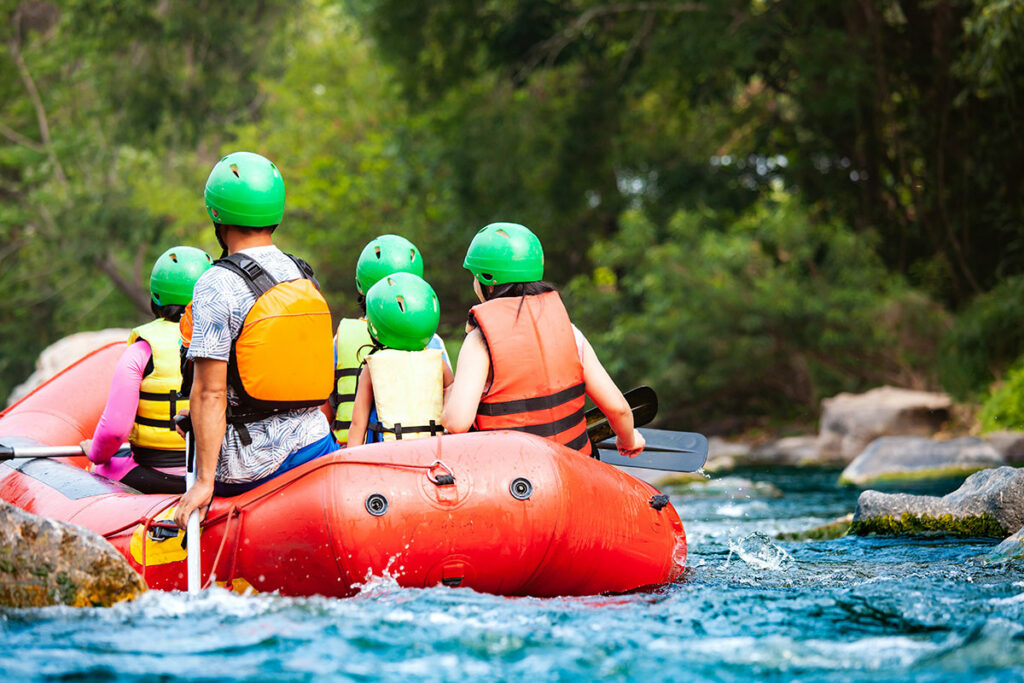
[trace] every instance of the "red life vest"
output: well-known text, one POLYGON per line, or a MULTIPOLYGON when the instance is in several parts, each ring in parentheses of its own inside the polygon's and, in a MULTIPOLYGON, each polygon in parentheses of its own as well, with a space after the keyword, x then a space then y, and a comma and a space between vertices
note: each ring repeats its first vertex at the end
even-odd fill
POLYGON ((584 415, 585 391, 583 369, 569 317, 557 291, 539 295, 501 298, 473 306, 472 313, 485 339, 490 357, 493 379, 477 410, 476 427, 481 430, 513 429, 543 436, 588 455, 592 452, 584 415))

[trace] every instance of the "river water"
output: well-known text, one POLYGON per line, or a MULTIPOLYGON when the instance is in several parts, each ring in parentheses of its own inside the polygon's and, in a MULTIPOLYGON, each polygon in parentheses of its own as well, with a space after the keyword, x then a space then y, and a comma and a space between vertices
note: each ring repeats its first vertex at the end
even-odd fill
POLYGON ((372 580, 357 597, 345 600, 284 598, 268 595, 242 597, 216 589, 192 600, 181 594, 150 592, 136 602, 105 609, 53 609, 0 611, 0 680, 37 681, 137 680, 354 681, 397 680, 458 681, 469 679, 525 681, 595 679, 658 681, 668 680, 1017 681, 1024 679, 1024 566, 988 566, 979 560, 994 544, 986 540, 850 538, 816 542, 772 541, 775 533, 809 528, 853 510, 857 491, 835 487, 836 471, 746 472, 783 490, 782 498, 743 493, 738 498, 672 495, 689 534, 689 570, 682 582, 648 593, 606 597, 543 599, 494 597, 463 589, 402 590, 388 577, 372 580))

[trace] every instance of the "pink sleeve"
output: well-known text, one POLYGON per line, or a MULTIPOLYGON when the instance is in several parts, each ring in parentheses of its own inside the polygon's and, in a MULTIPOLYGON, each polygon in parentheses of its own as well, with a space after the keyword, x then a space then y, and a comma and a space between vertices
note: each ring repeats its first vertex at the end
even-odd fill
POLYGON ((99 464, 106 463, 128 438, 137 412, 141 384, 145 370, 152 356, 150 345, 144 340, 140 340, 127 347, 115 367, 109 396, 103 412, 98 422, 88 456, 91 461, 99 464))

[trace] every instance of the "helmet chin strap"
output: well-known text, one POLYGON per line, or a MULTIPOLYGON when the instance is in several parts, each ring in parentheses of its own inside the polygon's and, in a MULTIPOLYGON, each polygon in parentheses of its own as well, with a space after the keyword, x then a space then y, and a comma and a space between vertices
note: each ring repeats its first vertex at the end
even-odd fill
POLYGON ((221 226, 217 224, 214 224, 216 238, 219 245, 223 248, 219 258, 225 258, 228 254, 228 249, 227 245, 222 236, 221 231, 221 226))

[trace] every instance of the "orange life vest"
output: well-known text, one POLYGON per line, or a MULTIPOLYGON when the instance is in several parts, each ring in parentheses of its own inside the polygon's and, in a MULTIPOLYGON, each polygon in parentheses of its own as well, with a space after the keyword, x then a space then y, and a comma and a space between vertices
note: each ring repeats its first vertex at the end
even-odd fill
POLYGON ((240 276, 257 299, 247 314, 240 332, 233 342, 228 365, 228 382, 238 395, 238 405, 228 407, 228 421, 236 427, 243 445, 249 441, 245 423, 257 421, 279 412, 317 407, 324 403, 332 392, 334 363, 331 315, 310 267, 301 259, 288 255, 298 267, 301 274, 297 279, 278 282, 255 261, 244 254, 236 253, 216 261, 214 265, 225 268, 240 276))
POLYGON ((481 430, 513 429, 543 436, 588 455, 592 452, 584 416, 585 390, 583 369, 569 317, 557 291, 532 296, 499 298, 474 306, 472 313, 485 339, 490 357, 493 379, 477 410, 476 427, 481 430))

